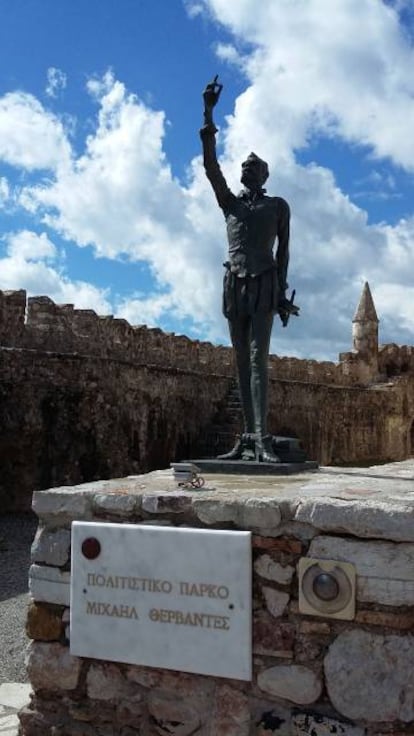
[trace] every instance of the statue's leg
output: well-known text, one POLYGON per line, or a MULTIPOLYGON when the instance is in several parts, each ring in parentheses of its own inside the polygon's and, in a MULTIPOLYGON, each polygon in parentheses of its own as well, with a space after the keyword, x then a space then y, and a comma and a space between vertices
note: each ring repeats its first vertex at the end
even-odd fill
POLYGON ((251 363, 251 389, 255 419, 256 449, 256 459, 264 462, 275 463, 279 462, 278 456, 274 454, 272 447, 272 436, 267 434, 268 394, 268 366, 270 339, 273 321, 273 312, 256 312, 252 318, 251 363))
POLYGON ((251 393, 253 400, 253 406, 255 421, 255 431, 258 435, 263 436, 267 434, 268 386, 268 363, 270 339, 273 322, 273 312, 258 312, 253 315, 252 320, 251 359, 251 393))
POLYGON ((217 459, 224 460, 242 460, 251 461, 255 459, 256 455, 254 425, 254 416, 253 405, 250 386, 250 352, 251 322, 250 317, 237 316, 237 318, 228 320, 230 333, 236 360, 239 390, 242 407, 244 423, 244 432, 237 438, 235 446, 230 451, 223 455, 219 455, 217 459))
POLYGON ((244 421, 244 432, 250 434, 255 432, 255 418, 251 390, 251 358, 250 354, 251 350, 250 346, 251 340, 251 318, 247 316, 239 316, 234 319, 228 320, 230 335, 236 359, 239 389, 244 421))

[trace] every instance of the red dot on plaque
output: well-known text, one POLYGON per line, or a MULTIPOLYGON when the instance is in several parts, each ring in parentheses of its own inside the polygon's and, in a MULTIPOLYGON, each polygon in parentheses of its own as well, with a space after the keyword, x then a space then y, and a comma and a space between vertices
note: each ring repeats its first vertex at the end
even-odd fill
POLYGON ((84 556, 88 559, 96 559, 99 555, 101 550, 101 546, 99 540, 93 537, 91 537, 84 540, 82 544, 82 552, 84 556))

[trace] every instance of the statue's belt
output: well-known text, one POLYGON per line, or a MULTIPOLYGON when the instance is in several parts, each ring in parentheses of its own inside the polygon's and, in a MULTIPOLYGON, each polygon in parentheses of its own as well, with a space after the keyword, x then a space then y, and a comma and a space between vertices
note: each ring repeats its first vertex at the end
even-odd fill
POLYGON ((272 270, 274 271, 278 270, 276 264, 274 264, 261 271, 258 273, 249 273, 245 270, 238 270, 236 266, 232 265, 228 260, 222 264, 231 274, 239 278, 256 278, 267 272, 272 270))

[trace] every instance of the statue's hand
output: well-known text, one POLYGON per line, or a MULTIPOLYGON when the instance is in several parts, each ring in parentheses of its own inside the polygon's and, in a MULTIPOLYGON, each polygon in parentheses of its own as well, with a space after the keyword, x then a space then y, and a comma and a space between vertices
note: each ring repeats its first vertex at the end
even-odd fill
POLYGON ((290 299, 287 299, 284 291, 280 296, 278 303, 278 313, 284 327, 286 327, 289 321, 291 315, 295 316, 299 316, 300 308, 294 304, 295 290, 294 290, 290 299))
POLYGON ((223 86, 222 84, 218 83, 218 75, 216 75, 212 82, 208 83, 203 93, 203 95, 205 110, 212 111, 219 99, 223 86))

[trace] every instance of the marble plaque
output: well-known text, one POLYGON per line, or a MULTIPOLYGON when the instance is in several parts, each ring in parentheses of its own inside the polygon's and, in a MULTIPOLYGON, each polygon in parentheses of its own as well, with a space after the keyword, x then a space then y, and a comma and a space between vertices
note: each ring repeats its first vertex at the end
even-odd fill
POLYGON ((72 522, 72 551, 70 649, 73 655, 250 681, 252 653, 251 618, 252 599, 251 582, 251 545, 250 532, 180 528, 112 523, 72 522))

